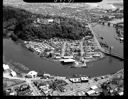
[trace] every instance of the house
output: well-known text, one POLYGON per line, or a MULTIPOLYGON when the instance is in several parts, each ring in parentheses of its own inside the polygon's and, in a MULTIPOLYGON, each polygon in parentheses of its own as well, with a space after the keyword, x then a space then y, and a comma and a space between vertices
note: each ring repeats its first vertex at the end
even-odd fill
POLYGON ((93 85, 93 87, 92 85, 90 89, 94 90, 98 88, 96 85, 93 85))
POLYGON ((63 56, 64 59, 69 59, 73 58, 73 56, 63 56))
POLYGON ((13 92, 11 92, 10 95, 13 96, 16 94, 13 92))
POLYGON ((117 93, 121 96, 125 93, 123 92, 122 92, 117 93))
POLYGON ((9 66, 10 65, 3 64, 3 69, 6 70, 10 69, 9 66))
POLYGON ((15 71, 11 70, 11 75, 12 77, 16 77, 17 75, 15 71))
POLYGON ((85 92, 83 91, 79 91, 75 94, 78 96, 84 96, 85 94, 85 92))
POLYGON ((48 19, 48 23, 51 23, 55 20, 52 19, 48 19))
POLYGON ((89 78, 88 80, 88 77, 82 77, 80 78, 82 82, 88 82, 89 78))
POLYGON ((44 73, 43 76, 48 77, 50 77, 52 75, 44 73))
POLYGON ((56 56, 55 59, 60 59, 61 57, 60 56, 56 56))
POLYGON ((93 90, 89 90, 86 94, 90 96, 91 95, 95 94, 95 91, 93 90))
POLYGON ((80 78, 70 78, 69 80, 74 83, 81 82, 80 78))
POLYGON ((47 90, 48 88, 48 86, 44 85, 43 86, 39 86, 40 89, 43 90, 47 90))
POLYGON ((31 71, 26 75, 30 75, 32 78, 37 77, 37 74, 39 74, 35 71, 31 71))

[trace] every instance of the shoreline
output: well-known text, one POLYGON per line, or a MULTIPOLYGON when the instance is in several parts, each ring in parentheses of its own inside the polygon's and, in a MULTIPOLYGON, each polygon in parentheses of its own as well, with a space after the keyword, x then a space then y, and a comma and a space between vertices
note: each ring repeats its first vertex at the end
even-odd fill
MULTIPOLYGON (((24 75, 28 74, 18 69, 14 66, 13 67, 12 63, 8 62, 4 62, 10 66, 10 69, 14 70, 14 71, 20 75, 22 78, 23 76, 24 75)), ((125 68, 121 68, 121 69, 115 72, 103 75, 95 76, 91 77, 87 75, 85 75, 91 79, 97 78, 98 77, 111 76, 115 75, 125 70, 123 69, 125 68)), ((73 74, 74 75, 65 76, 61 76, 53 74, 46 73, 45 71, 41 72, 43 73, 37 72, 39 75, 42 74, 40 75, 44 74, 48 74, 52 77, 66 77, 67 78, 72 77, 75 75, 73 74)), ((78 78, 79 77, 86 76, 81 74, 78 75, 77 73, 78 78)), ((30 68, 28 72, 31 71, 30 68)), ((27 65, 26 67, 28 68, 27 65)), ((21 63, 20 62, 20 64, 21 64, 21 63)), ((25 66, 25 65, 24 64, 24 66, 25 66)))

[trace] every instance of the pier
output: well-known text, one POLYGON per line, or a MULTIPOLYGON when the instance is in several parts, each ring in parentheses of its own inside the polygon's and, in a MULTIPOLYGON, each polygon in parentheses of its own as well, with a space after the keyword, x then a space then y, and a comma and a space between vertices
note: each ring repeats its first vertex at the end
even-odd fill
POLYGON ((123 58, 118 56, 109 52, 110 51, 100 51, 107 55, 120 60, 123 61, 125 59, 123 58))

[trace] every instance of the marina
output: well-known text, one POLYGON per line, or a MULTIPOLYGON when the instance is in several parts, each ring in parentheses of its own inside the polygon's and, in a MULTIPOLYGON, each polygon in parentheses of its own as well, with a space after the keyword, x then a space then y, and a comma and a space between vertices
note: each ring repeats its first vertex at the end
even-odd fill
MULTIPOLYGON (((90 67, 88 68, 65 68, 69 66, 67 65, 66 67, 64 66, 60 63, 56 61, 57 62, 48 61, 40 59, 40 57, 36 56, 35 55, 19 45, 15 44, 11 39, 4 39, 3 41, 4 55, 7 60, 11 60, 10 59, 20 63, 22 63, 30 68, 30 70, 33 69, 41 73, 43 69, 47 73, 60 75, 64 76, 68 76, 74 74, 83 74, 91 76, 100 75, 102 75, 112 73, 122 68, 123 66, 123 62, 115 58, 110 56, 106 56, 106 57, 98 61, 90 62, 92 63, 87 63, 86 66, 82 66, 85 67, 90 67), (17 56, 12 55, 14 52, 16 55, 17 56), (52 68, 52 70, 49 70, 49 68, 52 68), (8 50, 8 49, 12 49, 13 50, 8 50), (48 67, 45 67, 46 66, 48 67), (58 69, 55 69, 56 68, 58 69)), ((115 55, 120 56, 118 57, 123 56, 123 45, 121 43, 117 42, 115 38, 112 36, 110 36, 115 34, 115 30, 110 27, 98 25, 94 26, 96 27, 93 27, 94 32, 96 32, 96 37, 98 33, 100 36, 104 37, 105 40, 108 41, 110 41, 106 43, 110 44, 108 45, 110 46, 114 46, 114 49, 111 50, 111 53, 115 52, 115 55), (103 30, 100 30, 100 28, 103 28, 103 30), (106 34, 109 33, 110 35, 106 34), (111 41, 111 43, 108 43, 110 42, 111 41)), ((22 71, 27 72, 26 70, 22 70, 22 71)), ((59 56, 58 58, 60 58, 59 56)), ((89 57, 88 58, 89 60, 89 57)))

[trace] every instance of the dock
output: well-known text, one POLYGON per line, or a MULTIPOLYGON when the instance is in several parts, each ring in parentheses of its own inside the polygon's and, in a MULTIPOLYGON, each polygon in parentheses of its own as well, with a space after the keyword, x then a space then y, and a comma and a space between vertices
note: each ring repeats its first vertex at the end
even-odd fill
POLYGON ((100 51, 107 55, 120 60, 123 61, 125 59, 123 58, 118 56, 109 52, 110 51, 100 51))

